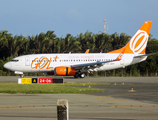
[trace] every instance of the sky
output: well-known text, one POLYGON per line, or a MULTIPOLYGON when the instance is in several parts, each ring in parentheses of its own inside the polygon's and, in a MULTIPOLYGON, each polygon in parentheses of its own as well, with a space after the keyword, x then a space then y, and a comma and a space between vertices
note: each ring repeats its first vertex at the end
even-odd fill
POLYGON ((0 0, 1 5, 0 10, 0 30, 8 30, 13 36, 17 35, 21 35, 25 36, 30 35, 30 36, 39 34, 42 32, 46 32, 51 29, 58 37, 65 37, 67 33, 75 37, 79 34, 88 31, 96 34, 104 32, 104 24, 103 20, 106 19, 108 28, 108 34, 112 34, 116 32, 120 34, 123 32, 131 36, 133 36, 143 23, 148 20, 152 21, 151 31, 150 32, 153 36, 152 38, 158 39, 158 15, 157 11, 158 4, 158 0, 0 0))

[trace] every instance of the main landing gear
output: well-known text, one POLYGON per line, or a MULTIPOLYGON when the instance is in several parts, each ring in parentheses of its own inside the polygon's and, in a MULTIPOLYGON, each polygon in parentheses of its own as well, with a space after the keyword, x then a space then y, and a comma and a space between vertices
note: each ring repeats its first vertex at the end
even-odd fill
POLYGON ((76 73, 74 77, 75 78, 79 78, 77 77, 84 78, 85 76, 85 74, 83 73, 76 73))

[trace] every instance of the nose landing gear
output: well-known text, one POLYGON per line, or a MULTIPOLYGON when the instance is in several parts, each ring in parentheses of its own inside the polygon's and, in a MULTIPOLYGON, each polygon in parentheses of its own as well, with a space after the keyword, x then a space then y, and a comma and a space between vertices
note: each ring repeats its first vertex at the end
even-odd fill
POLYGON ((20 74, 20 77, 23 78, 24 76, 24 74, 20 74))

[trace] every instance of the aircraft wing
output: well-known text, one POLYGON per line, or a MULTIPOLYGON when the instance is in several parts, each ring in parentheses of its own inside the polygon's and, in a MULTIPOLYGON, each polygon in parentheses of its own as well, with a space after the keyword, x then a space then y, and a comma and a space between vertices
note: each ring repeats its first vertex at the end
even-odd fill
POLYGON ((150 56, 156 54, 158 54, 158 52, 154 52, 156 53, 143 54, 143 55, 134 56, 134 58, 138 58, 150 56))
POLYGON ((73 65, 70 67, 75 67, 77 69, 83 68, 87 68, 94 67, 92 68, 103 66, 105 62, 106 63, 109 63, 115 61, 115 60, 111 61, 99 61, 91 63, 87 63, 81 64, 73 65))
POLYGON ((120 61, 122 58, 125 51, 125 49, 123 49, 121 53, 119 55, 115 60, 107 61, 99 61, 91 63, 87 63, 81 64, 73 65, 70 67, 75 67, 76 69, 87 68, 94 68, 103 66, 105 63, 108 63, 116 61, 120 61))

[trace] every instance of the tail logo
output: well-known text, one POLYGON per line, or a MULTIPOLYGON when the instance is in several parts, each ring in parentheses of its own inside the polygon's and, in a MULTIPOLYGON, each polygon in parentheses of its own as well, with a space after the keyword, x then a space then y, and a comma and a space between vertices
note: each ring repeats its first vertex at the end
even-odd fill
POLYGON ((134 37, 133 36, 130 42, 130 49, 134 52, 132 53, 139 54, 146 48, 148 38, 148 34, 144 31, 140 30, 139 29, 134 37))

